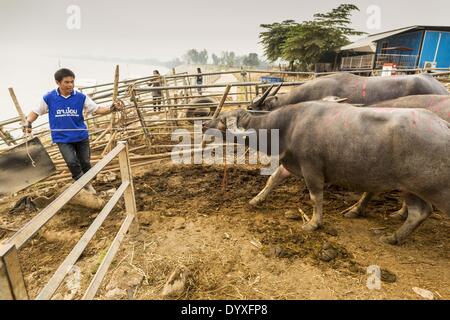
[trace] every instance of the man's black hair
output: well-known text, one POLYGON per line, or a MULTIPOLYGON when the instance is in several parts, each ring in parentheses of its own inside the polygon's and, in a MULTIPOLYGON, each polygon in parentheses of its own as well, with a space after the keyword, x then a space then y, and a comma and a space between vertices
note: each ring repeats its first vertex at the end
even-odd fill
POLYGON ((64 77, 71 77, 75 78, 75 74, 70 70, 65 68, 62 68, 55 72, 54 77, 57 82, 61 82, 64 77))

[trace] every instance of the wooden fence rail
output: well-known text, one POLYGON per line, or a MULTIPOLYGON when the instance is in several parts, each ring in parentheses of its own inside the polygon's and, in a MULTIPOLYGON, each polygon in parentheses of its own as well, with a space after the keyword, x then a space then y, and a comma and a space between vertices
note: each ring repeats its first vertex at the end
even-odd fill
POLYGON ((126 216, 108 251, 84 295, 82 299, 93 299, 118 249, 136 214, 136 205, 127 143, 121 140, 118 145, 85 174, 68 188, 57 198, 3 244, 0 247, 0 299, 29 299, 29 297, 21 270, 18 255, 18 251, 66 204, 108 164, 118 156, 122 183, 81 238, 37 296, 36 299, 50 299, 59 287, 67 274, 77 261, 88 244, 121 197, 124 196, 126 216))

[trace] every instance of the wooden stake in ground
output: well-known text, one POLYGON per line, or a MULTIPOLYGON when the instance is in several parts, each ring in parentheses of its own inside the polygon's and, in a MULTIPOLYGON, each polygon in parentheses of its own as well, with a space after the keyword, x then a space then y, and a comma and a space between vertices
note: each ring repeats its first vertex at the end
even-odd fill
MULTIPOLYGON (((108 129, 111 133, 110 139, 102 153, 102 157, 103 156, 108 152, 110 151, 111 147, 114 147, 114 140, 116 136, 115 126, 116 120, 116 115, 113 111, 113 113, 111 113, 111 118, 109 127, 105 130, 108 131, 108 129)), ((118 95, 119 73, 119 65, 116 65, 115 72, 113 90, 112 103, 116 103, 118 95)), ((98 139, 94 141, 95 143, 98 139)))

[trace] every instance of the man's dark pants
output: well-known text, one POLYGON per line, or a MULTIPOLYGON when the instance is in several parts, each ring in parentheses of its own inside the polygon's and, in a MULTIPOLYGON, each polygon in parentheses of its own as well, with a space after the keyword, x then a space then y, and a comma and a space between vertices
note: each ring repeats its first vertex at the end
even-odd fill
POLYGON ((82 141, 73 143, 59 143, 57 144, 62 155, 71 173, 74 180, 77 180, 85 173, 91 168, 90 159, 90 150, 89 139, 87 139, 82 141))

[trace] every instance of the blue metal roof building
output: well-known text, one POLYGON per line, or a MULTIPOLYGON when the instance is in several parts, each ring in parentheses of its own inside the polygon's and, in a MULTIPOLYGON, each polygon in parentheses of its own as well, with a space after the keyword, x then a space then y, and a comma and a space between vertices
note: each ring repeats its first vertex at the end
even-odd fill
POLYGON ((341 51, 344 56, 341 62, 341 69, 345 70, 354 69, 381 69, 385 63, 390 63, 394 64, 400 69, 429 68, 450 68, 450 26, 412 26, 406 28, 398 29, 373 35, 341 48, 341 51), (367 53, 364 55, 354 55, 358 53, 367 53))

